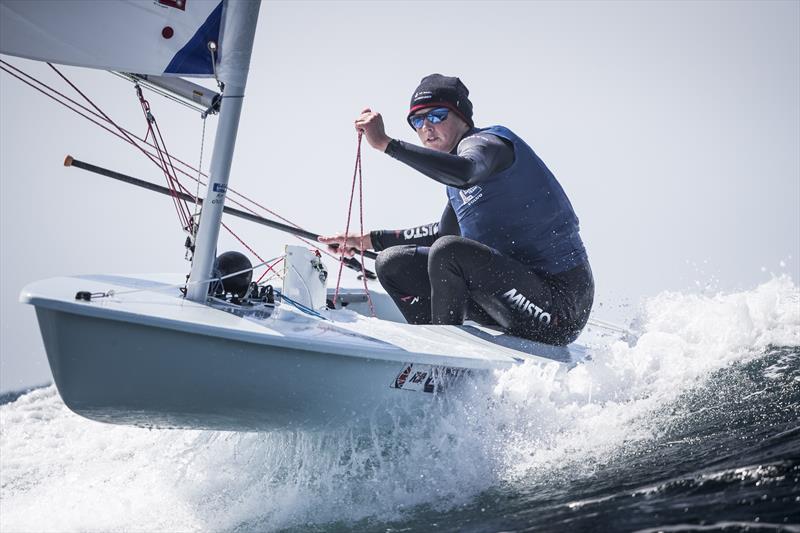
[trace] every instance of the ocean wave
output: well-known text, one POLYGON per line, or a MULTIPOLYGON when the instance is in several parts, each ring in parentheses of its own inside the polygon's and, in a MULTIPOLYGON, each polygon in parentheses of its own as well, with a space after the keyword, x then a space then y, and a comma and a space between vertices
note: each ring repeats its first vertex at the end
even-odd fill
MULTIPOLYGON (((775 353, 775 347, 800 347, 800 293, 789 277, 778 277, 750 291, 709 296, 666 292, 644 302, 637 338, 632 342, 613 341, 590 347, 591 359, 568 372, 526 363, 477 382, 460 396, 444 398, 413 424, 399 418, 394 427, 309 433, 283 432, 256 434, 142 429, 105 425, 79 418, 65 407, 53 386, 33 391, 0 408, 0 531, 108 531, 134 529, 145 531, 239 531, 354 524, 364 520, 400 521, 423 508, 443 512, 473 503, 489 490, 518 490, 588 480, 626 454, 633 457, 665 442, 688 443, 693 435, 675 428, 686 421, 681 405, 702 410, 712 404, 706 398, 720 372, 774 355, 759 370, 766 380, 797 380, 797 349, 775 353)), ((721 468, 719 476, 738 476, 736 468, 721 468)))

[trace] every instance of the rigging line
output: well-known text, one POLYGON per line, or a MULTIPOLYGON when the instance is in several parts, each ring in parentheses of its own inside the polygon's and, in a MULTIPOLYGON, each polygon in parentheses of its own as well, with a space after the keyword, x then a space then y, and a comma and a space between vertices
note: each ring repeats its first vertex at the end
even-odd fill
POLYGON ((295 235, 296 238, 310 246, 315 249, 327 255, 333 259, 339 262, 340 258, 334 254, 329 252, 318 243, 308 240, 300 236, 295 235))
POLYGON ((359 131, 356 162, 358 171, 359 199, 360 236, 359 249, 361 257, 362 280, 369 305, 372 317, 376 316, 373 304, 369 290, 367 286, 367 279, 364 264, 364 250, 365 248, 363 238, 364 233, 363 210, 363 189, 361 148, 362 134, 359 131))
MULTIPOLYGON (((335 255, 322 248, 320 244, 306 239, 298 235, 292 235, 296 238, 311 247, 321 252, 338 261, 340 259, 335 255)), ((257 216, 260 216, 255 210, 231 198, 227 198, 227 200, 239 206, 245 211, 257 216)), ((184 193, 191 196, 190 192, 179 180, 177 183, 184 193)), ((225 228, 235 237, 238 238, 229 228, 225 228)), ((289 223, 299 229, 303 229, 295 224, 289 223)), ((275 214, 279 218, 285 221, 288 222, 279 215, 275 214)), ((247 247, 245 243, 239 239, 242 244, 247 247)), ((272 212, 266 209, 266 211, 272 212)))
MULTIPOLYGON (((144 149, 136 143, 131 141, 130 139, 111 129, 97 120, 60 100, 39 87, 24 79, 0 65, 0 68, 9 74, 65 107, 111 134, 121 139, 144 152, 147 157, 157 165, 155 154, 144 149)), ((36 82, 68 100, 76 106, 101 119, 108 123, 109 121, 105 119, 99 114, 94 112, 39 81, 34 79, 36 82)), ((141 141, 150 146, 146 141, 141 141)), ((126 133, 130 133, 126 129, 126 133)), ((140 140, 137 136, 133 136, 140 140)))
MULTIPOLYGON (((129 135, 105 113, 84 93, 51 63, 47 63, 62 79, 80 95, 98 112, 126 138, 130 144, 134 145, 155 163, 155 160, 144 149, 137 145, 129 135)), ((157 145, 157 141, 154 135, 153 140, 159 157, 162 161, 161 168, 168 175, 167 167, 164 165, 160 147, 157 145)), ((175 198, 176 206, 179 212, 179 219, 183 216, 188 216, 188 206, 184 206, 185 213, 182 213, 177 200, 175 198)), ((140 97, 140 101, 143 101, 143 109, 145 106, 148 113, 149 111, 149 103, 146 102, 141 95, 141 91, 139 88, 138 92, 140 97)), ((152 129, 148 120, 149 131, 152 129)))
MULTIPOLYGON (((3 67, 3 70, 36 90, 117 137, 140 149, 153 158, 158 157, 155 153, 146 151, 130 139, 130 136, 152 148, 158 148, 155 144, 116 124, 111 120, 97 112, 92 110, 71 98, 12 65, 0 59, 0 63, 9 67, 72 104, 107 123, 112 124, 120 130, 124 135, 107 127, 50 94, 3 67)), ((263 205, 232 188, 228 188, 228 192, 242 199, 251 203, 265 212, 292 226, 302 229, 299 225, 282 216, 263 205)), ((190 170, 196 172, 201 176, 208 178, 207 174, 178 158, 173 156, 173 160, 190 170)), ((193 176, 181 169, 175 169, 180 173, 204 186, 208 185, 200 179, 193 176)), ((243 204, 231 199, 238 206, 245 208, 243 204)))
POLYGON ((176 188, 174 183, 174 179, 170 173, 164 155, 166 148, 162 149, 159 141, 163 142, 163 138, 157 137, 153 127, 154 123, 157 127, 157 121, 151 111, 150 104, 143 96, 141 88, 138 84, 134 84, 136 93, 147 125, 145 139, 152 138, 154 146, 155 145, 159 162, 158 165, 165 177, 169 191, 181 225, 186 231, 190 230, 188 216, 183 209, 184 207, 188 213, 188 206, 185 206, 178 197, 176 188))
MULTIPOLYGON (((1 69, 48 97, 61 104, 69 109, 79 115, 112 134, 128 142, 131 142, 121 135, 89 116, 68 105, 64 102, 59 100, 50 94, 49 94, 40 88, 25 80, 0 65, 0 69, 1 69)), ((99 117, 99 115, 79 104, 75 104, 91 113, 99 117)), ((53 91, 59 94, 57 91, 53 91)))
POLYGON ((183 227, 187 232, 192 233, 194 220, 192 216, 187 202, 178 198, 176 183, 185 189, 175 176, 175 167, 172 163, 167 146, 157 121, 151 110, 150 103, 145 99, 140 86, 136 83, 136 93, 139 98, 147 123, 148 131, 153 135, 153 140, 158 148, 158 156, 161 163, 161 168, 167 180, 167 184, 173 194, 173 200, 183 227))
POLYGON ((220 221, 221 226, 222 226, 237 240, 249 251, 260 260, 263 262, 263 259, 232 230, 227 226, 224 222, 220 221))
MULTIPOLYGON (((87 112, 110 123, 110 121, 105 118, 99 113, 90 109, 68 96, 9 63, 0 59, 0 64, 4 65, 12 69, 17 73, 40 85, 48 90, 87 112)), ((15 74, 4 68, 6 72, 26 83, 35 89, 52 98, 63 105, 74 111, 76 111, 64 103, 54 98, 46 93, 40 88, 33 85, 15 74)), ((126 130, 128 134, 135 135, 126 130)), ((144 141, 143 139, 139 138, 139 140, 144 141)))
MULTIPOLYGON (((355 189, 358 165, 358 156, 357 154, 351 189, 350 201, 348 209, 346 225, 344 233, 345 241, 341 248, 343 253, 346 251, 347 239, 349 232, 352 210, 352 202, 355 189)), ((340 261, 335 292, 334 293, 333 303, 335 307, 338 298, 343 267, 344 263, 340 261)), ((362 133, 361 132, 358 133, 359 147, 362 133)))
POLYGON ((130 143, 134 144, 129 135, 109 117, 87 96, 74 84, 52 64, 48 62, 47 64, 71 87, 79 94, 98 112, 111 124, 115 127, 128 138, 130 143))
POLYGON ((277 276, 280 277, 280 273, 279 273, 273 268, 279 263, 285 259, 282 257, 273 263, 267 265, 267 270, 260 276, 256 282, 258 285, 266 275, 271 271, 277 276))
POLYGON ((275 291, 280 298, 282 303, 285 299, 285 301, 291 304, 300 310, 307 313, 326 321, 329 320, 320 313, 315 310, 300 303, 284 295, 282 291, 275 289, 275 291))
POLYGON ((166 144, 160 131, 160 127, 153 113, 149 101, 145 99, 140 85, 136 82, 135 90, 144 114, 148 129, 148 136, 152 137, 160 163, 161 169, 165 176, 170 190, 173 194, 173 200, 184 228, 191 233, 193 220, 187 202, 177 198, 177 190, 176 183, 180 184, 175 175, 175 169, 171 162, 170 155, 167 149, 166 144))
MULTIPOLYGON (((114 124, 109 120, 99 113, 92 110, 66 95, 10 64, 0 59, 0 68, 9 74, 65 107, 117 137, 140 149, 153 158, 157 157, 155 153, 142 149, 137 143, 131 142, 129 136, 152 148, 158 147, 145 139, 126 129, 116 125, 126 136, 110 129, 101 123, 86 115, 77 110, 75 107, 79 108, 108 124, 114 124), (24 79, 19 74, 23 76, 62 98, 64 100, 60 100, 39 87, 24 79), (15 70, 18 74, 16 74, 1 65, 9 67, 15 70)), ((173 159, 190 170, 197 172, 204 176, 207 176, 200 172, 189 164, 177 158, 173 157, 173 159)), ((196 179, 185 171, 178 169, 179 172, 192 179, 196 179)), ((206 185, 201 179, 199 184, 206 185)))
MULTIPOLYGON (((327 255, 338 262, 340 258, 329 252, 318 243, 307 239, 298 235, 293 235, 293 236, 307 245, 327 255)), ((244 210, 254 215, 259 216, 259 214, 253 209, 232 198, 227 198, 226 200, 240 207, 244 210)), ((295 227, 299 229, 302 229, 279 215, 265 208, 265 210, 295 227)), ((184 193, 191 196, 190 192, 179 180, 177 183, 184 193)), ((362 264, 362 276, 364 273, 364 268, 362 264)), ((246 246, 242 241, 239 242, 246 246)), ((232 235, 236 235, 231 232, 232 235)), ((181 171, 182 173, 187 174, 181 171)))
MULTIPOLYGON (((168 162, 165 159, 163 154, 166 153, 167 160, 169 160, 169 155, 164 144, 163 138, 160 133, 160 128, 151 113, 149 103, 144 98, 138 84, 136 84, 136 90, 148 123, 148 131, 153 132, 152 124, 155 124, 158 134, 158 138, 153 134, 153 143, 158 155, 161 164, 159 165, 166 176, 168 184, 174 193, 175 188, 173 182, 176 178, 169 174, 168 162), (163 153, 161 147, 158 144, 159 138, 164 148, 163 153)), ((98 112, 111 124, 119 131, 123 134, 130 144, 138 147, 143 153, 155 163, 155 161, 144 149, 137 145, 131 137, 104 112, 84 93, 52 64, 47 63, 62 79, 80 95, 98 112)), ((181 203, 175 195, 172 200, 175 204, 179 219, 182 225, 187 231, 191 231, 191 218, 188 206, 185 202, 181 203)), ((172 167, 174 174, 174 169, 170 162, 169 167, 172 167)))
MULTIPOLYGON (((198 164, 196 184, 197 184, 195 198, 197 200, 199 200, 200 194, 201 172, 203 161, 205 141, 205 137, 207 121, 207 114, 204 114, 202 118, 202 126, 200 148, 199 160, 198 164)), ((195 215, 199 214, 199 201, 195 203, 195 215)))
MULTIPOLYGON (((158 147, 126 129, 119 126, 107 117, 90 109, 66 95, 44 83, 0 58, 0 69, 34 89, 109 133, 139 149, 155 164, 159 167, 156 154, 148 151, 130 139, 133 138, 152 148, 158 147), (97 120, 98 119, 113 125, 123 133, 115 131, 97 120), (46 91, 56 94, 68 102, 61 100, 46 91), (82 112, 76 107, 86 111, 89 115, 82 112), (12 72, 9 67, 17 72, 12 72)), ((229 187, 228 192, 252 204, 280 220, 301 230, 302 227, 234 189, 229 187)), ((340 258, 325 249, 315 242, 296 236, 301 241, 338 261, 340 258)), ((185 167, 207 178, 209 176, 178 158, 173 159, 185 167)), ((258 214, 254 210, 229 196, 228 200, 253 214, 258 214)), ((206 187, 206 183, 181 169, 177 169, 178 172, 206 187)), ((188 189, 184 189, 188 194, 188 189)))
POLYGON ((207 119, 208 113, 202 113, 202 126, 199 158, 196 182, 195 201, 194 209, 192 215, 193 226, 190 232, 190 238, 185 255, 185 260, 190 260, 189 256, 193 247, 199 225, 200 207, 200 188, 201 180, 203 160, 207 119))
MULTIPOLYGON (((74 105, 82 109, 109 124, 113 125, 118 131, 113 130, 89 116, 79 111, 36 86, 5 69, 10 74, 16 77, 25 83, 86 119, 119 138, 127 142, 141 151, 156 165, 160 166, 156 159, 158 153, 149 152, 132 140, 135 139, 157 150, 160 148, 156 145, 152 144, 118 125, 106 115, 98 108, 98 112, 93 111, 60 92, 28 75, 12 66, 14 68, 23 74, 49 90, 65 99, 74 105)), ((59 72, 59 75, 74 87, 64 75, 59 72)), ((49 66, 58 72, 52 65, 49 66)), ((85 98, 87 97, 78 91, 85 98)), ((97 106, 92 103, 96 109, 97 106)))
MULTIPOLYGON (((97 112, 92 110, 52 87, 44 83, 11 64, 0 59, 0 63, 15 70, 16 72, 38 84, 67 101, 90 114, 106 122, 115 126, 126 135, 123 135, 108 128, 66 104, 45 91, 22 78, 18 75, 4 68, 6 72, 79 115, 83 117, 116 136, 134 146, 139 147, 136 143, 131 142, 128 137, 132 137, 152 148, 158 148, 154 144, 132 132, 114 123, 109 119, 97 112)), ((228 188, 228 192, 233 194, 263 210, 267 213, 297 228, 302 229, 299 225, 289 220, 233 188, 228 188)), ((178 158, 173 156, 173 160, 201 176, 208 178, 207 174, 202 172, 200 168, 195 168, 190 164, 178 158)), ((206 187, 206 183, 179 168, 177 171, 206 187)), ((144 151, 153 157, 157 157, 155 153, 144 151)), ((244 207, 241 203, 237 203, 240 207, 244 207)))
MULTIPOLYGON (((353 178, 352 182, 350 199, 348 209, 346 226, 344 234, 345 238, 345 244, 341 247, 343 252, 346 248, 349 232, 356 181, 358 178, 359 186, 359 197, 361 228, 360 229, 361 233, 359 245, 362 263, 362 275, 365 291, 373 318, 375 313, 367 285, 365 269, 363 265, 364 258, 363 233, 363 202, 362 187, 361 158, 361 149, 363 132, 359 130, 357 140, 357 148, 353 178)), ((339 258, 339 268, 336 287, 334 294, 333 302, 334 308, 339 295, 341 279, 344 263, 344 256, 339 258)))
POLYGON ((1 67, 8 73, 46 95, 49 96, 68 108, 72 109, 64 103, 54 98, 46 93, 40 88, 33 85, 19 76, 21 75, 44 87, 48 90, 93 115, 102 118, 100 114, 92 110, 50 86, 28 74, 13 65, 2 60, 0 60, 0 64, 1 64, 14 70, 17 74, 13 73, 5 68, 1 67))

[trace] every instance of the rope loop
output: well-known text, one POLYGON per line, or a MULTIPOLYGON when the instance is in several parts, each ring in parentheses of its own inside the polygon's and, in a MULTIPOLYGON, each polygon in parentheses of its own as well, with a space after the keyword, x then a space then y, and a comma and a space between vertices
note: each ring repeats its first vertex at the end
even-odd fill
MULTIPOLYGON (((373 304, 369 290, 367 286, 367 279, 364 264, 364 246, 363 237, 364 233, 363 214, 363 199, 361 151, 363 132, 359 130, 357 140, 357 148, 354 172, 351 188, 351 192, 347 215, 347 220, 344 234, 345 238, 344 248, 346 247, 350 226, 356 181, 358 181, 359 191, 359 216, 360 220, 359 249, 361 256, 361 267, 362 271, 361 275, 372 318, 376 316, 373 304)), ((342 272, 344 264, 344 258, 342 255, 340 258, 336 287, 333 300, 334 307, 339 295, 342 272)))

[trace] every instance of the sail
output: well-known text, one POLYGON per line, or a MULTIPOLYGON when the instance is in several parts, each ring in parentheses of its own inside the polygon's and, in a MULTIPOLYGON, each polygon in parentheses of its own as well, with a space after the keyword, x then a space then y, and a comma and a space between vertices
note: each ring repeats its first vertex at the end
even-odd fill
POLYGON ((0 53, 54 63, 151 75, 176 75, 194 77, 206 77, 214 74, 214 66, 207 42, 214 41, 221 50, 220 31, 223 15, 224 0, 0 0, 0 53))

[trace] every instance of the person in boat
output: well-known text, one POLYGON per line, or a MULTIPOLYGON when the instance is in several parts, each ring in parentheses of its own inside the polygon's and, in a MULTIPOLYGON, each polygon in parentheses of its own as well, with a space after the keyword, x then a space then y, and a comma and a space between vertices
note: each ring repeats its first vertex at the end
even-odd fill
POLYGON ((574 210, 560 184, 538 156, 522 139, 504 126, 474 127, 469 91, 459 78, 433 74, 422 79, 412 96, 407 121, 420 138, 422 148, 387 136, 381 114, 366 108, 354 122, 372 148, 391 156, 446 187, 448 200, 440 221, 412 228, 320 237, 320 241, 351 257, 357 248, 379 251, 375 270, 381 283, 409 323, 457 325, 468 319, 487 326, 499 327, 511 335, 556 345, 565 345, 575 340, 586 324, 593 303, 594 281, 574 210))

